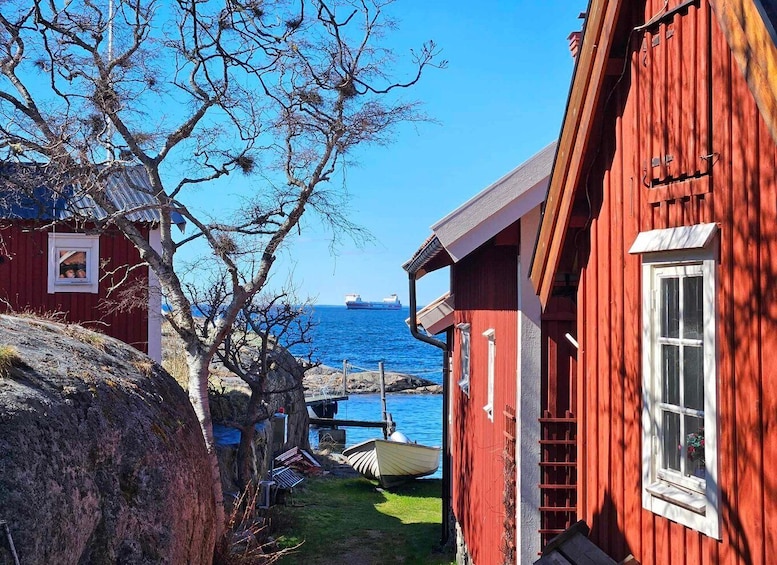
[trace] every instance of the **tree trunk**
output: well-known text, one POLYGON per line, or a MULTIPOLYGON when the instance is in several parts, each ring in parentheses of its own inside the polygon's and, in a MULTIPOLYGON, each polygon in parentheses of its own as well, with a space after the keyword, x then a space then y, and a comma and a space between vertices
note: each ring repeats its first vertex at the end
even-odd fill
POLYGON ((252 390, 250 396, 243 422, 241 428, 241 438, 237 454, 238 480, 238 485, 242 491, 253 481, 255 473, 253 468, 254 466, 254 448, 253 444, 255 436, 255 423, 258 419, 258 415, 260 402, 260 396, 257 392, 252 390))
POLYGON ((189 345, 187 349, 187 362, 189 369, 189 381, 188 386, 189 398, 199 421, 205 442, 211 469, 212 490, 215 503, 216 517, 216 541, 220 540, 225 530, 225 515, 223 494, 219 467, 213 430, 212 420, 208 398, 209 359, 200 352, 196 350, 196 346, 189 345))

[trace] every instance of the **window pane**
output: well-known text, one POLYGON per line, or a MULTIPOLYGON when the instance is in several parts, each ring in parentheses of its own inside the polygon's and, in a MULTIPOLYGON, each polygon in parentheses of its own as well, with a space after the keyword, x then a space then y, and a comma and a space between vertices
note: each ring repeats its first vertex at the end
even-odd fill
POLYGON ((686 346, 683 351, 684 355, 683 368, 684 402, 686 407, 697 410, 704 410, 703 359, 703 347, 686 346))
POLYGON ((683 310, 684 338, 691 339, 703 339, 703 307, 702 303, 703 295, 703 277, 699 276, 692 276, 683 279, 683 310))
POLYGON ((679 278, 660 278, 660 285, 661 311, 661 336, 666 337, 675 338, 679 337, 679 278))
POLYGON ((87 279, 87 252, 80 250, 59 250, 59 273, 58 275, 60 279, 87 279))
POLYGON ((470 335, 468 330, 463 330, 460 332, 461 346, 461 381, 464 382, 469 383, 470 373, 470 335))
POLYGON ((703 424, 703 419, 691 416, 685 416, 685 435, 686 461, 686 474, 690 476, 696 476, 704 479, 705 459, 705 444, 703 424))
POLYGON ((663 468, 680 471, 680 453, 681 449, 680 438, 680 415, 672 412, 664 411, 663 414, 663 468))
POLYGON ((669 345, 662 345, 662 379, 663 383, 662 387, 663 391, 662 397, 662 401, 666 403, 680 405, 679 384, 679 346, 669 345))

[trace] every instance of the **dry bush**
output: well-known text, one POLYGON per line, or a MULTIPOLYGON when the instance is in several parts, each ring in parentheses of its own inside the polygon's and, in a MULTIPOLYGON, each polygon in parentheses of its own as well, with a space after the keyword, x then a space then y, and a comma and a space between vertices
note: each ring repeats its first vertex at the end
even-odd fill
POLYGON ((184 345, 181 339, 174 331, 169 323, 165 320, 162 324, 162 366, 179 384, 184 390, 188 390, 189 372, 184 345))
POLYGON ((132 362, 132 366, 141 374, 147 377, 151 376, 154 366, 154 362, 149 359, 139 359, 132 362))
POLYGON ((21 318, 37 320, 47 322, 53 322, 65 325, 68 313, 60 311, 37 310, 28 306, 21 309, 15 308, 8 300, 0 298, 0 303, 4 312, 10 315, 21 318))
POLYGON ((13 368, 22 364, 22 361, 18 351, 14 346, 8 345, 0 345, 0 377, 7 377, 13 368))
POLYGON ((106 347, 106 340, 105 336, 90 329, 85 328, 78 324, 68 324, 63 328, 63 333, 81 342, 92 346, 100 350, 104 351, 106 347))
POLYGON ((290 548, 278 549, 270 535, 269 521, 263 509, 258 508, 260 490, 250 484, 234 502, 228 517, 226 532, 217 545, 214 557, 214 565, 269 565, 276 562, 286 555, 296 550, 298 546, 290 548))
POLYGON ((179 384, 185 390, 187 390, 189 377, 188 368, 185 355, 182 349, 178 349, 172 350, 164 349, 163 352, 162 366, 179 384))

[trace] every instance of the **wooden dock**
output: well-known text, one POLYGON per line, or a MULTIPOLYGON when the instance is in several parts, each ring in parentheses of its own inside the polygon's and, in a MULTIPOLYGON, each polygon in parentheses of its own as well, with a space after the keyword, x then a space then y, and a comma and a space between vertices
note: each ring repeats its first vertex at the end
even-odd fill
POLYGON ((310 418, 309 420, 311 425, 315 425, 328 428, 349 427, 385 428, 394 424, 392 421, 369 421, 351 420, 332 418, 310 418))
POLYGON ((306 397, 306 406, 310 408, 315 415, 322 418, 332 418, 337 414, 338 408, 338 401, 344 401, 348 399, 347 395, 332 396, 328 395, 315 395, 317 396, 306 397))
POLYGON ((354 420, 331 418, 310 418, 309 420, 311 425, 316 425, 320 427, 335 430, 341 427, 353 427, 376 428, 381 428, 383 431, 384 438, 388 438, 396 429, 396 424, 387 412, 385 421, 370 421, 354 420))
POLYGON ((333 396, 329 395, 316 395, 314 396, 306 397, 305 400, 307 406, 313 406, 319 404, 323 404, 331 402, 343 401, 348 400, 348 396, 346 395, 333 396))

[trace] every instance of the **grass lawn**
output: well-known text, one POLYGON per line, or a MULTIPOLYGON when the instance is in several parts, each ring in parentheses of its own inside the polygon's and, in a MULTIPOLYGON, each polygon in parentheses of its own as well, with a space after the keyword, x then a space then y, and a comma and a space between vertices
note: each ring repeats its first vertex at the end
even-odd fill
POLYGON ((324 565, 346 563, 350 565, 413 564, 450 564, 454 561, 452 553, 442 553, 439 548, 441 533, 441 480, 418 480, 391 491, 379 490, 376 483, 360 478, 338 478, 322 477, 308 479, 296 489, 289 505, 278 508, 279 533, 281 546, 288 547, 303 543, 297 551, 280 562, 285 565, 297 564, 324 565))

